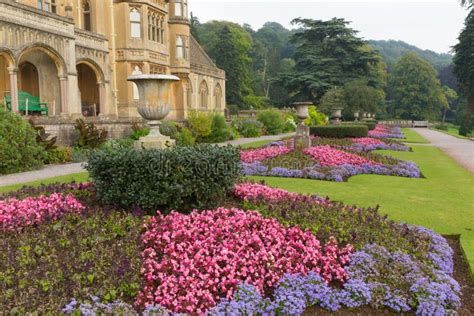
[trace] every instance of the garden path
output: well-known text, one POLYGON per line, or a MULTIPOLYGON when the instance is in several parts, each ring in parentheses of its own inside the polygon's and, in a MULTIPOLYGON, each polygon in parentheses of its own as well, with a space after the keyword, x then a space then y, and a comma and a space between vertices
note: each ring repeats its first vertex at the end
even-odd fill
POLYGON ((426 139, 433 145, 441 149, 455 160, 461 165, 468 170, 474 173, 474 142, 469 140, 461 139, 455 137, 447 134, 425 128, 417 128, 413 129, 426 139))
MULTIPOLYGON (((16 184, 36 181, 59 176, 64 176, 79 173, 86 171, 84 168, 83 163, 72 163, 70 164, 65 164, 48 166, 40 170, 26 172, 2 176, 0 176, 0 187, 8 186, 16 184)), ((244 138, 219 144, 220 147, 228 144, 235 145, 242 145, 259 141, 278 140, 285 137, 291 136, 295 133, 290 133, 288 134, 284 134, 269 136, 264 136, 253 138, 244 138)))

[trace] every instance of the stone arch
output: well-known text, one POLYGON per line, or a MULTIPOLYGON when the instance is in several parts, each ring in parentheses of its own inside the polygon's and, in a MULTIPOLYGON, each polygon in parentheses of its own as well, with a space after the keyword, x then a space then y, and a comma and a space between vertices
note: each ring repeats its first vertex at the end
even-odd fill
POLYGON ((105 82, 106 81, 105 74, 101 66, 95 61, 89 58, 82 58, 78 60, 77 59, 76 66, 80 64, 85 64, 89 66, 94 72, 95 73, 99 83, 101 82, 105 82))
POLYGON ((50 46, 43 43, 32 43, 24 46, 19 49, 20 53, 18 55, 16 59, 16 64, 19 65, 23 57, 28 54, 36 50, 40 51, 44 53, 49 56, 56 66, 58 74, 58 76, 67 76, 67 65, 65 60, 55 49, 50 46))
POLYGON ((105 102, 103 93, 100 92, 104 85, 103 78, 103 74, 100 68, 93 62, 86 60, 81 60, 76 65, 76 69, 78 76, 78 87, 80 95, 81 107, 81 113, 85 116, 96 116, 104 110, 102 108, 105 102))
POLYGON ((49 113, 54 115, 65 110, 68 104, 67 95, 67 65, 64 58, 53 48, 43 43, 34 43, 22 47, 16 58, 16 63, 20 69, 24 63, 28 62, 35 66, 38 73, 39 97, 42 102, 48 103, 49 113))
POLYGON ((220 83, 217 83, 214 89, 214 95, 215 101, 214 103, 215 109, 221 110, 222 108, 222 98, 223 94, 222 89, 220 83))
POLYGON ((199 107, 203 109, 208 109, 209 105, 208 103, 209 95, 209 90, 208 85, 205 79, 203 79, 200 84, 199 91, 199 107))
POLYGON ((6 105, 5 98, 6 96, 11 95, 11 75, 12 71, 16 68, 16 66, 13 53, 7 48, 0 48, 0 104, 4 106, 6 105))

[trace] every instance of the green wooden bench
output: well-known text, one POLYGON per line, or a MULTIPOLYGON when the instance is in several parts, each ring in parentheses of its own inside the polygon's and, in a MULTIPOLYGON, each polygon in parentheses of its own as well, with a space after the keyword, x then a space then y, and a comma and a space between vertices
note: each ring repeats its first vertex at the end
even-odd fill
MULTIPOLYGON (((47 117, 48 113, 48 103, 40 102, 39 97, 30 94, 24 91, 19 91, 18 96, 18 106, 19 106, 18 110, 30 113, 35 113, 37 112, 41 114, 44 113, 47 117)), ((6 96, 5 99, 7 109, 11 111, 11 96, 6 96)))

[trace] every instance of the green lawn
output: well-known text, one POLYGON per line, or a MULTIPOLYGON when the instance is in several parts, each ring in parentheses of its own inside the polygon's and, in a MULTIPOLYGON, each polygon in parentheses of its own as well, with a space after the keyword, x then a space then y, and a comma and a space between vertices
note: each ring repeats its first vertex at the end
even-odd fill
POLYGON ((398 152, 380 151, 401 159, 414 161, 420 166, 427 179, 414 179, 391 176, 361 175, 350 178, 348 182, 340 183, 325 181, 268 177, 251 177, 255 180, 265 180, 267 184, 296 192, 317 194, 321 196, 329 196, 331 199, 361 206, 371 206, 380 205, 382 213, 388 214, 391 219, 424 226, 446 235, 461 235, 461 244, 471 267, 471 272, 474 272, 474 175, 461 167, 453 160, 435 147, 412 145, 414 152, 398 152))
POLYGON ((43 184, 48 184, 60 182, 61 183, 67 183, 75 181, 76 182, 84 182, 88 180, 88 172, 83 172, 81 173, 73 174, 64 176, 60 176, 31 182, 12 185, 10 186, 0 187, 0 193, 3 193, 20 189, 24 186, 31 186, 35 187, 39 186, 43 184))
POLYGON ((412 130, 408 128, 401 128, 402 132, 404 133, 406 138, 404 139, 395 139, 395 140, 408 143, 418 143, 425 144, 429 143, 428 141, 419 134, 412 130))
POLYGON ((438 129, 433 128, 433 130, 447 134, 453 136, 457 138, 464 139, 469 139, 469 137, 464 137, 466 136, 459 135, 459 128, 455 126, 451 125, 448 125, 448 130, 446 131, 438 129))
POLYGON ((261 147, 265 145, 275 141, 276 140, 264 140, 260 141, 257 141, 241 145, 241 148, 246 149, 251 149, 261 147))

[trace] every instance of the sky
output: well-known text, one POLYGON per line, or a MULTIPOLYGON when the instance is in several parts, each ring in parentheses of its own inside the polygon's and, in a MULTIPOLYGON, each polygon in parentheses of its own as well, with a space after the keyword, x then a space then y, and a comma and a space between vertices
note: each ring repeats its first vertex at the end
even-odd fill
POLYGON ((384 40, 401 40, 424 49, 429 49, 439 53, 449 53, 452 46, 456 44, 458 36, 463 27, 464 20, 468 12, 460 6, 458 0, 372 0, 299 0, 295 1, 269 0, 254 1, 250 0, 189 0, 189 9, 202 23, 212 20, 227 20, 241 24, 246 23, 257 29, 268 21, 277 22, 288 28, 292 28, 291 20, 298 17, 326 20, 336 17, 344 18, 352 22, 351 27, 360 31, 359 35, 365 39, 384 40))

